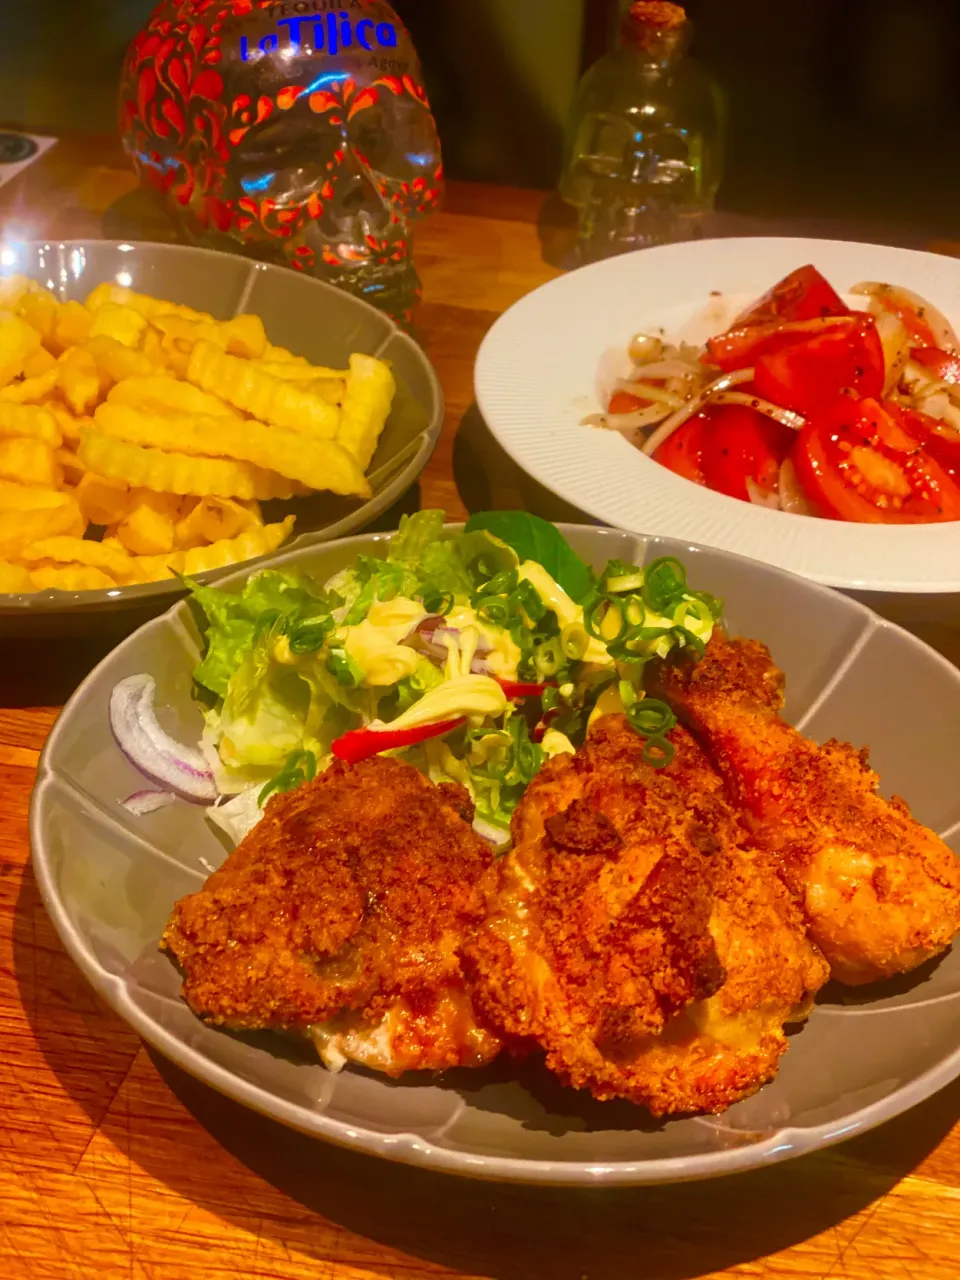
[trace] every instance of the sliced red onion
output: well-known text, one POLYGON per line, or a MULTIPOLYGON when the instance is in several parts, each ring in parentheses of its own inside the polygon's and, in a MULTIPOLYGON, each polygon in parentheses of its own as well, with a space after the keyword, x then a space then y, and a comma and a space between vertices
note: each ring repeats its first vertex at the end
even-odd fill
POLYGON ((723 391, 713 396, 711 403, 717 405, 741 405, 749 407, 791 429, 798 431, 805 425, 806 419, 801 415, 768 401, 749 394, 739 392, 723 391))
POLYGON ((122 801, 120 805, 136 816, 143 816, 165 807, 173 803, 176 797, 172 792, 146 789, 135 792, 122 801))
POLYGON ((199 803, 211 803, 218 798, 213 775, 200 752, 176 741, 161 728, 154 713, 155 681, 150 675, 140 674, 123 679, 114 688, 110 696, 109 713, 111 727, 118 744, 131 763, 148 777, 186 799, 199 803))
POLYGON ((728 391, 730 388, 753 380, 755 370, 751 368, 725 374, 710 383, 692 400, 669 417, 650 436, 642 446, 642 452, 652 457, 660 446, 677 430, 699 411, 718 393, 728 391))
POLYGON ((754 505, 774 510, 781 510, 778 494, 764 489, 752 479, 748 477, 746 481, 746 487, 750 501, 754 505))
POLYGON ((778 488, 781 509, 786 512, 799 515, 812 516, 813 511, 800 485, 792 459, 788 457, 781 465, 778 488))

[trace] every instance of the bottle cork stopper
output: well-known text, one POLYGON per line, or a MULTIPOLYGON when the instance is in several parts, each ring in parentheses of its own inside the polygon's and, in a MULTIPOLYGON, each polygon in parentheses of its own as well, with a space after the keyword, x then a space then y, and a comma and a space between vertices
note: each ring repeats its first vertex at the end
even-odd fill
POLYGON ((673 44, 679 39, 688 20, 683 6, 667 0, 634 0, 624 18, 622 29, 623 39, 632 45, 653 51, 673 44))

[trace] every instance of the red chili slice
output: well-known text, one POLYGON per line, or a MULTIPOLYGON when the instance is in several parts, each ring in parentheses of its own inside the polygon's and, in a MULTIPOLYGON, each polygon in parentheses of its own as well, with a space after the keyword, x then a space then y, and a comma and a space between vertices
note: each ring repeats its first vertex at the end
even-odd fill
POLYGON ((462 726, 465 722, 464 717, 443 722, 401 730, 393 730, 388 727, 381 729, 367 727, 351 731, 334 741, 331 748, 335 757, 351 764, 356 763, 386 751, 414 745, 432 738, 442 736, 462 726))

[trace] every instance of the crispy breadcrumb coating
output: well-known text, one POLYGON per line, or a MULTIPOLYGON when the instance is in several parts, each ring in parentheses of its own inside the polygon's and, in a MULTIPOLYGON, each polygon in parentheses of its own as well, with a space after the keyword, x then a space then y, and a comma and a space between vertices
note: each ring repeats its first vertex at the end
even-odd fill
POLYGON ((482 1064, 498 1052, 499 1040, 477 1023, 463 979, 459 950, 465 932, 483 921, 496 875, 492 850, 471 830, 472 806, 466 792, 456 786, 435 787, 412 766, 382 756, 351 767, 338 762, 313 782, 270 800, 262 819, 200 891, 177 903, 161 943, 174 954, 184 974, 183 995, 195 1013, 212 1023, 237 1029, 274 1028, 311 1033, 331 1066, 351 1057, 389 1073, 482 1064))
POLYGON ((811 996, 827 977, 826 965, 804 936, 800 916, 764 857, 738 845, 742 831, 705 756, 682 728, 673 732, 677 763, 660 773, 642 762, 643 743, 622 715, 601 718, 577 755, 552 759, 530 786, 513 818, 514 849, 501 863, 499 907, 465 950, 476 980, 476 1006, 516 1044, 544 1048, 548 1066, 575 1087, 588 1088, 600 1099, 623 1097, 646 1106, 654 1115, 725 1108, 770 1080, 786 1043, 782 1025, 794 1014, 804 1015, 811 996))
POLYGON ((803 907, 810 934, 830 962, 834 978, 851 985, 866 984, 910 970, 949 947, 960 926, 960 862, 939 837, 915 820, 903 799, 885 800, 877 791, 879 779, 869 766, 867 752, 834 740, 819 747, 780 719, 784 680, 765 645, 751 640, 728 639, 717 631, 700 663, 664 663, 655 674, 656 689, 694 730, 727 784, 728 795, 743 811, 757 843, 777 857, 784 880, 803 907))

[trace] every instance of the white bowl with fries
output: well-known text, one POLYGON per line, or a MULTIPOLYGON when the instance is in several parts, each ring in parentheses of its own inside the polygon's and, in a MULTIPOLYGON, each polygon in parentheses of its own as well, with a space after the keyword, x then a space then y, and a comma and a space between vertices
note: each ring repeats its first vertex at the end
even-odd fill
POLYGON ((440 385, 422 349, 380 312, 359 300, 294 272, 192 247, 113 241, 0 244, 0 634, 39 634, 53 630, 96 631, 111 615, 130 610, 132 623, 162 610, 181 589, 181 576, 210 577, 288 546, 326 541, 367 526, 403 495, 426 464, 441 430, 443 409, 440 385))

